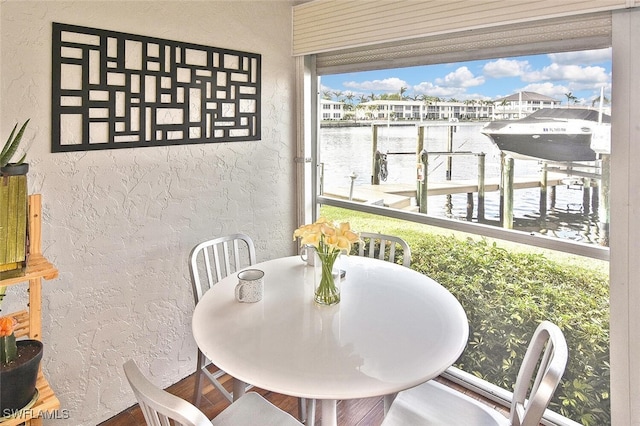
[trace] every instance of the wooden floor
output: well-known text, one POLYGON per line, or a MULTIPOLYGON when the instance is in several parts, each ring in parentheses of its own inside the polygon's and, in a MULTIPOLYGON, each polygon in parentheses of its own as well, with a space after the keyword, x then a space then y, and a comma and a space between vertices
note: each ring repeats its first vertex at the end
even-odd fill
MULTIPOLYGON (((383 418, 383 397, 339 401, 337 406, 338 418, 338 426, 379 426, 383 418)), ((222 395, 205 379, 205 384, 202 401, 199 407, 208 418, 213 418, 229 405, 222 395)), ((146 426, 145 420, 138 406, 135 405, 99 425, 100 426, 146 426)), ((259 393, 272 403, 297 418, 298 412, 298 402, 297 398, 271 392, 257 388, 251 389, 259 393)), ((195 378, 195 373, 166 389, 171 393, 192 402, 195 378)), ((508 417, 508 410, 500 408, 476 395, 471 395, 497 409, 508 417)), ((321 406, 317 403, 316 414, 316 422, 314 426, 321 424, 321 406)), ((464 391, 464 389, 439 377, 438 380, 464 391)), ((231 385, 231 379, 225 375, 225 385, 230 391, 231 385)))

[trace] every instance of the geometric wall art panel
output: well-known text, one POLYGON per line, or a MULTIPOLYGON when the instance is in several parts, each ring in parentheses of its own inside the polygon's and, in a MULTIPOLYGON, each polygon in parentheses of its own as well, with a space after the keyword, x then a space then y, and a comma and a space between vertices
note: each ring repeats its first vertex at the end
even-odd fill
POLYGON ((53 23, 52 52, 52 152, 61 152, 187 144, 259 140, 261 136, 260 105, 261 85, 261 55, 257 54, 92 28, 57 23, 53 23))

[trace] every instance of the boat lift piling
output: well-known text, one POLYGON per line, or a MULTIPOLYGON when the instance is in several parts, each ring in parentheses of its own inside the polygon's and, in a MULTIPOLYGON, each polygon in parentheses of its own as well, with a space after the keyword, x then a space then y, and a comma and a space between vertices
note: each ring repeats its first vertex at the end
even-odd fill
POLYGON ((378 126, 374 124, 372 127, 372 168, 371 185, 380 185, 379 174, 379 163, 378 140, 378 126))
MULTIPOLYGON (((447 137, 447 147, 446 152, 450 153, 453 152, 453 134, 456 130, 456 126, 448 126, 447 137)), ((451 181, 452 177, 452 156, 447 156, 447 161, 445 173, 445 181, 451 181)), ((446 199, 446 211, 447 215, 451 216, 453 207, 452 200, 452 194, 447 194, 446 199)), ((473 207, 471 207, 471 212, 469 212, 469 203, 467 203, 467 218, 472 217, 473 213, 473 207)))
POLYGON ((587 178, 582 178, 582 182, 583 204, 584 214, 589 214, 591 211, 591 196, 590 192, 591 188, 591 180, 587 178))
MULTIPOLYGON (((379 124, 372 124, 372 166, 371 185, 380 185, 381 180, 385 180, 387 155, 416 155, 416 204, 420 213, 427 214, 429 156, 446 156, 446 181, 452 181, 452 160, 454 156, 473 155, 478 159, 477 201, 477 219, 480 223, 485 220, 485 153, 463 152, 453 152, 453 134, 456 130, 456 124, 448 124, 446 152, 429 152, 425 147, 425 125, 417 126, 416 152, 389 152, 383 153, 378 150, 379 124)), ((540 219, 545 221, 549 207, 554 209, 556 201, 556 186, 559 182, 557 177, 552 179, 553 183, 549 183, 549 172, 560 172, 569 176, 580 176, 586 178, 582 181, 583 187, 583 208, 586 213, 598 209, 601 231, 603 235, 603 245, 607 245, 609 228, 607 203, 608 199, 608 155, 603 155, 601 161, 602 173, 588 173, 576 169, 584 166, 572 163, 549 164, 545 161, 541 162, 541 170, 537 185, 540 189, 540 219), (596 183, 601 178, 601 184, 596 183)), ((514 189, 524 187, 521 181, 516 184, 514 174, 514 159, 500 152, 500 165, 501 171, 498 188, 500 195, 500 222, 503 228, 513 229, 514 189)), ((467 220, 473 220, 474 201, 473 192, 467 192, 467 220)), ((447 206, 451 205, 451 194, 461 192, 456 187, 458 183, 452 182, 450 188, 453 192, 447 194, 447 206)), ((353 189, 354 181, 353 176, 349 192, 349 199, 353 199, 353 189)))
POLYGON ((513 187, 514 181, 514 159, 509 156, 505 156, 502 164, 503 170, 502 177, 503 175, 502 186, 504 189, 503 193, 504 197, 501 222, 502 222, 502 227, 506 229, 513 229, 513 211, 514 191, 513 187))
POLYGON ((540 199, 539 201, 540 217, 542 220, 546 219, 547 207, 547 196, 548 176, 547 163, 543 162, 541 167, 540 186, 540 199))
MULTIPOLYGON (((480 221, 484 221, 485 217, 485 166, 486 154, 484 153, 477 154, 478 158, 478 202, 477 219, 480 223, 480 221)), ((468 193, 468 201, 471 195, 471 204, 473 200, 472 193, 468 193)), ((471 209, 473 209, 473 205, 471 205, 471 209)))
MULTIPOLYGON (((449 160, 454 156, 475 156, 478 161, 478 220, 484 220, 485 204, 485 161, 486 157, 485 153, 463 152, 429 152, 424 148, 420 154, 420 163, 418 167, 418 181, 419 185, 417 201, 420 213, 427 213, 428 172, 429 156, 447 156, 449 160)), ((472 218, 474 206, 473 197, 473 192, 467 192, 467 219, 472 218)))
POLYGON ((421 154, 424 148, 425 126, 419 126, 418 131, 416 149, 416 177, 417 175, 416 184, 417 184, 416 191, 417 196, 416 199, 419 206, 421 201, 417 198, 421 192, 421 187, 423 179, 423 174, 426 169, 423 168, 422 163, 421 154))
MULTIPOLYGON (((452 180, 452 160, 455 155, 472 155, 478 157, 478 220, 483 221, 485 217, 485 167, 486 153, 453 152, 453 135, 457 129, 457 125, 449 124, 447 134, 447 150, 443 152, 429 152, 424 149, 425 125, 417 126, 416 156, 417 172, 416 202, 421 213, 427 213, 428 165, 428 159, 429 155, 447 156, 445 178, 448 182, 452 180)), ((409 152, 389 152, 382 154, 378 149, 378 128, 381 124, 372 124, 372 164, 371 185, 380 185, 381 165, 386 155, 414 154, 409 152)), ((471 220, 473 216, 474 203, 473 198, 473 192, 468 192, 467 197, 467 219, 471 220)), ((447 206, 451 207, 451 194, 447 194, 447 206)), ((351 191, 350 198, 353 196, 351 191)))
MULTIPOLYGON (((610 154, 600 154, 600 159, 598 159, 595 166, 575 163, 561 163, 548 167, 548 171, 560 172, 569 176, 576 176, 582 178, 583 192, 583 205, 584 213, 597 212, 599 223, 600 233, 600 237, 599 241, 601 245, 608 246, 609 242, 609 230, 610 218, 609 201, 610 179, 610 154), (583 170, 593 168, 592 172, 583 170)), ((553 209, 555 206, 555 187, 552 186, 551 199, 553 209)))
POLYGON ((601 184, 599 190, 598 216, 600 224, 600 233, 601 231, 600 245, 608 247, 609 245, 609 229, 610 219, 609 200, 610 178, 610 154, 603 154, 600 161, 601 165, 601 177, 602 175, 601 184))

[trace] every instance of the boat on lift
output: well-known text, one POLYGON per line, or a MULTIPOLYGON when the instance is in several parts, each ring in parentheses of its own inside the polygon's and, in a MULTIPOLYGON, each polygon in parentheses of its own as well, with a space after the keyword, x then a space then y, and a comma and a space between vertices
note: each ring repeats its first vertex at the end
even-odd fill
POLYGON ((610 135, 611 117, 597 110, 584 108, 542 108, 523 118, 515 120, 501 120, 493 121, 484 126, 481 133, 489 137, 500 150, 516 158, 544 160, 558 162, 591 161, 597 160, 598 154, 610 154, 610 135))

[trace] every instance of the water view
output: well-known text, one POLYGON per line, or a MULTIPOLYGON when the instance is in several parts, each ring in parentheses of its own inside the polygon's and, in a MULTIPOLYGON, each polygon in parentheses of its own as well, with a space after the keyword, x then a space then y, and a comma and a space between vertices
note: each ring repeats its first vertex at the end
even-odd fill
MULTIPOLYGON (((600 232, 597 207, 584 202, 582 186, 579 179, 567 177, 566 181, 556 187, 555 203, 548 194, 546 218, 542 219, 540 213, 540 190, 536 188, 514 190, 514 229, 587 243, 599 244, 600 232)), ((323 185, 326 192, 333 188, 348 188, 354 175, 354 186, 371 184, 372 130, 370 126, 357 127, 322 127, 319 136, 321 157, 320 162, 324 163, 324 176, 323 185)), ((416 184, 416 155, 417 128, 412 125, 404 126, 392 125, 378 127, 378 150, 382 153, 408 153, 387 155, 388 178, 380 184, 398 183, 416 184)), ((459 123, 453 136, 453 152, 463 151, 486 154, 485 172, 487 181, 500 177, 500 151, 487 137, 479 132, 484 123, 476 124, 459 123)), ((447 196, 430 196, 428 200, 428 214, 432 216, 467 220, 467 194, 453 194, 449 201, 447 196)), ((475 156, 454 156, 452 160, 451 180, 477 180, 477 160, 475 156)), ((428 126, 425 130, 424 146, 430 152, 447 151, 447 126, 428 126)), ((499 226, 500 193, 493 191, 485 194, 485 218, 483 222, 499 226)), ((444 182, 446 178, 447 156, 433 156, 429 158, 428 182, 444 182)), ((515 159, 514 177, 540 177, 541 165, 539 161, 515 159)), ((474 193, 474 206, 473 221, 477 221, 477 197, 474 193)))

